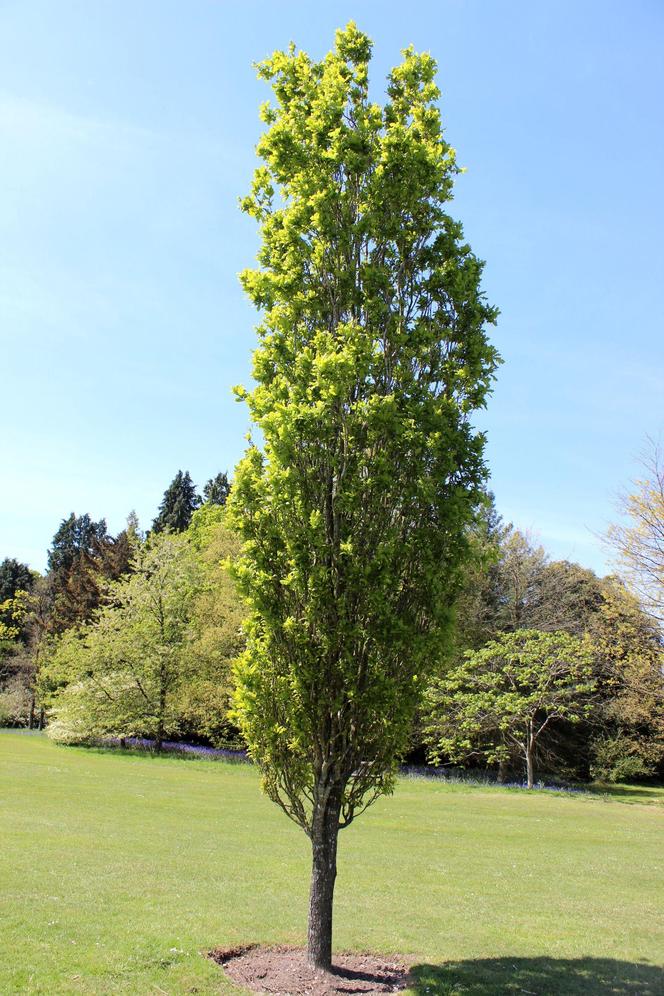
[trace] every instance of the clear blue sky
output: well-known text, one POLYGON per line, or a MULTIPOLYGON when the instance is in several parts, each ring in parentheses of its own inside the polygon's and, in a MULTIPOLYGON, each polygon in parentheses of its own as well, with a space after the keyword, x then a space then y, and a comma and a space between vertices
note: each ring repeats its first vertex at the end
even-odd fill
POLYGON ((315 57, 332 45, 334 29, 352 18, 374 38, 374 95, 408 42, 437 58, 447 136, 468 172, 459 179, 454 211, 476 253, 486 260, 485 289, 502 314, 494 339, 506 360, 483 423, 489 432, 488 454, 499 511, 525 529, 533 529, 550 552, 604 571, 605 556, 595 536, 612 516, 615 494, 637 471, 635 460, 647 434, 661 434, 664 345, 662 314, 664 137, 664 5, 658 0, 513 2, 502 0, 326 3, 211 0, 6 0, 0 3, 0 393, 2 404, 0 518, 0 557, 15 556, 43 569, 46 550, 59 521, 73 510, 105 518, 116 532, 132 507, 149 526, 164 489, 179 468, 189 469, 198 486, 220 469, 232 469, 245 446, 246 412, 231 396, 230 385, 247 380, 255 319, 235 277, 257 251, 254 224, 238 212, 237 199, 248 187, 260 125, 256 111, 269 92, 255 78, 251 63, 293 39, 315 57))

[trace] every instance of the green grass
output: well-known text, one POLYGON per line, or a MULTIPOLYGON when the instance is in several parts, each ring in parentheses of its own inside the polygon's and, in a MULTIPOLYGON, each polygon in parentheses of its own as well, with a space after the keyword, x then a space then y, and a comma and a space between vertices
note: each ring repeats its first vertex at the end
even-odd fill
MULTIPOLYGON (((0 736, 0 993, 207 994, 233 991, 218 967, 200 955, 210 947, 252 941, 302 944, 305 930, 309 863, 307 838, 260 794, 253 768, 216 762, 133 756, 54 746, 42 736, 6 732, 0 736)), ((574 994, 662 994, 664 946, 664 811, 658 805, 624 804, 611 798, 514 791, 404 779, 391 799, 381 800, 342 835, 335 917, 335 948, 409 953, 417 961, 414 990, 422 996, 501 993, 574 994)), ((646 800, 664 801, 656 789, 646 800)))

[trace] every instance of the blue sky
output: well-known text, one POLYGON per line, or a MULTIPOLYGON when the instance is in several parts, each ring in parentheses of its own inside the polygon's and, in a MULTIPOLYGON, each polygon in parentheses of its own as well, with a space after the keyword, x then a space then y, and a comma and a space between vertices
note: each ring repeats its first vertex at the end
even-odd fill
POLYGON ((256 112, 269 90, 253 76, 252 63, 292 40, 317 58, 331 47, 335 28, 353 18, 375 40, 372 85, 378 99, 386 72, 409 42, 437 58, 446 133, 467 173, 460 177, 452 212, 462 220, 473 250, 487 261, 484 284, 489 299, 502 309, 494 339, 505 360, 483 423, 489 433, 488 455, 498 507, 505 518, 533 531, 554 557, 567 557, 604 572, 606 556, 596 536, 613 516, 616 493, 636 474, 645 437, 663 433, 664 338, 662 317, 664 136, 664 7, 659 0, 520 3, 507 0, 312 3, 209 0, 23 0, 0 3, 0 395, 2 406, 0 516, 0 557, 15 556, 40 569, 57 523, 72 510, 102 518, 117 532, 132 507, 147 527, 166 486, 179 468, 189 469, 198 486, 220 469, 231 469, 245 447, 246 410, 231 397, 231 385, 248 380, 255 317, 240 290, 236 274, 252 262, 257 246, 254 224, 237 210, 237 199, 248 188, 260 126, 256 112))

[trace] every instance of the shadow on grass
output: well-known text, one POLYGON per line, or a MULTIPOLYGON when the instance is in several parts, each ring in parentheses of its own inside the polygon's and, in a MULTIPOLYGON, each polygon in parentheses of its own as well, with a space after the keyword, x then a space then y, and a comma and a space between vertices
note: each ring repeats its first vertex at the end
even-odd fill
POLYGON ((638 785, 615 785, 602 783, 588 786, 588 791, 594 794, 605 795, 617 801, 640 803, 657 803, 664 804, 664 789, 660 786, 638 785))
POLYGON ((580 958, 576 959, 532 958, 505 957, 452 962, 442 965, 419 964, 412 967, 410 988, 419 996, 495 996, 499 994, 531 994, 535 996, 605 996, 664 996, 664 969, 645 963, 633 963, 609 959, 580 958))

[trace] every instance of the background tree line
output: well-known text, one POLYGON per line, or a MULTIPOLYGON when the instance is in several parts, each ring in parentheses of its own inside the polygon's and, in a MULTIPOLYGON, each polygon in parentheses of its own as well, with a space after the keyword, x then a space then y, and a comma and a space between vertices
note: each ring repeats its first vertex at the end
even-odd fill
MULTIPOLYGON (((51 735, 65 742, 134 737, 187 739, 217 745, 238 742, 238 732, 228 717, 234 660, 243 647, 242 624, 245 611, 226 566, 238 552, 239 540, 223 521, 230 484, 224 472, 209 481, 199 497, 188 473, 179 471, 165 493, 150 531, 144 536, 133 512, 120 534, 109 535, 105 521, 70 514, 55 531, 44 576, 9 557, 0 564, 0 723, 33 727, 48 722, 51 735)), ((647 544, 647 601, 614 576, 603 578, 573 562, 552 560, 527 534, 501 521, 490 495, 468 536, 473 549, 456 603, 454 639, 424 697, 412 735, 410 760, 493 771, 500 780, 534 778, 627 780, 664 777, 664 682, 662 668, 661 592, 653 566, 652 543, 639 527, 636 542, 629 546, 629 526, 620 529, 621 555, 631 566, 647 544)), ((654 474, 628 501, 650 521, 661 524, 661 510, 651 508, 661 492, 661 479, 654 474)))
MULTIPOLYGON (((63 519, 55 533, 47 558, 47 569, 43 576, 9 557, 0 564, 0 724, 43 726, 47 709, 53 719, 61 701, 59 697, 84 667, 93 674, 105 660, 98 637, 116 606, 116 644, 131 630, 135 641, 139 639, 136 627, 132 630, 128 620, 136 617, 136 605, 142 594, 146 613, 149 608, 149 588, 162 590, 164 611, 176 601, 183 575, 196 573, 183 562, 195 560, 200 577, 212 570, 207 558, 218 552, 220 559, 230 551, 223 551, 224 540, 214 532, 229 491, 228 475, 222 471, 204 485, 203 496, 198 495, 188 472, 178 471, 163 497, 151 530, 143 536, 134 512, 129 515, 125 529, 115 536, 109 534, 105 521, 73 513, 63 519), (189 531, 195 512, 200 521, 189 531), (126 617, 117 608, 124 604, 126 617)), ((201 580, 188 612, 195 606, 206 615, 209 630, 215 631, 215 611, 206 601, 205 586, 201 580)), ((189 726, 182 729, 195 734, 196 697, 189 688, 189 726)), ((87 736, 98 735, 103 727, 90 716, 87 736)), ((223 589, 224 580, 207 577, 206 586, 223 589)), ((173 632, 165 628, 162 633, 166 644, 173 641, 173 632)), ((207 717, 199 722, 205 731, 211 723, 207 717)), ((105 697, 110 706, 111 696, 108 688, 105 697)), ((77 729, 82 732, 80 715, 77 729)))

